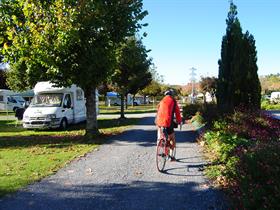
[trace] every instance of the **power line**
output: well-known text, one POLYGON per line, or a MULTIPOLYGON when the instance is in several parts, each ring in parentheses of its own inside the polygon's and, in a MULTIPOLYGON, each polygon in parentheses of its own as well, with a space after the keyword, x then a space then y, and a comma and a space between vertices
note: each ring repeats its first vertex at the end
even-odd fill
POLYGON ((194 73, 198 70, 197 69, 193 67, 189 70, 191 71, 190 76, 191 76, 190 79, 192 86, 191 101, 192 104, 194 104, 195 98, 195 94, 194 96, 195 92, 195 88, 196 76, 198 74, 194 73))

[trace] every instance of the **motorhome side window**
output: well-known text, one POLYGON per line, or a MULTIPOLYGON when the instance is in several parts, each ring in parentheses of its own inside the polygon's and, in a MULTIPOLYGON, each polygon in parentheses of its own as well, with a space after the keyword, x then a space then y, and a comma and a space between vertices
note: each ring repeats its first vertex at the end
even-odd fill
POLYGON ((66 108, 71 108, 71 103, 72 105, 71 101, 71 97, 70 94, 69 94, 65 95, 65 97, 63 107, 66 108))
POLYGON ((0 102, 3 102, 4 100, 4 99, 3 95, 0 95, 0 102))
POLYGON ((79 89, 77 90, 76 91, 76 100, 83 100, 83 91, 79 89))
POLYGON ((8 102, 12 103, 16 103, 16 100, 12 97, 9 96, 7 99, 8 99, 8 102))

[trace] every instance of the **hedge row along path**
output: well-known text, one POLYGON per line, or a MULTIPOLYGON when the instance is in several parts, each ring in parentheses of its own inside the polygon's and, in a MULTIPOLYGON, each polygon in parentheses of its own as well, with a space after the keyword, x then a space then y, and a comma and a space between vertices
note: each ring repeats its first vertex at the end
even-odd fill
POLYGON ((41 210, 58 210, 115 209, 113 210, 124 209, 164 209, 168 210, 175 209, 226 209, 223 194, 210 186, 203 174, 203 168, 206 164, 200 152, 200 148, 195 141, 196 133, 192 131, 188 125, 184 125, 182 131, 176 131, 177 145, 177 154, 178 162, 167 162, 165 173, 159 173, 156 168, 155 162, 156 134, 156 128, 153 123, 154 119, 154 114, 149 114, 141 119, 139 125, 133 127, 120 135, 113 137, 98 149, 74 161, 64 168, 60 170, 54 175, 44 179, 21 190, 16 194, 5 197, 0 200, 0 209, 11 210, 28 210, 32 209, 41 210))

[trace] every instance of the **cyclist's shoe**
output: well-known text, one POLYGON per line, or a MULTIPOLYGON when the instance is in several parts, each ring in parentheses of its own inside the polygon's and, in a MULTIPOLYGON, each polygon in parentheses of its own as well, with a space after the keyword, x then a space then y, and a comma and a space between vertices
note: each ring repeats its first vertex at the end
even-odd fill
POLYGON ((173 162, 177 161, 175 157, 171 156, 169 156, 171 162, 173 162))

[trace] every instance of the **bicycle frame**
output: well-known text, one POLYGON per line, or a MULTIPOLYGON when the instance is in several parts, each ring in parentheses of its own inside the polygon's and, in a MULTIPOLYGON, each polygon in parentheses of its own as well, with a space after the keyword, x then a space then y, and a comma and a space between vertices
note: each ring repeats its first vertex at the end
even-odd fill
MULTIPOLYGON (((166 161, 169 157, 170 149, 170 145, 168 145, 168 135, 165 129, 163 129, 163 134, 157 142, 156 158, 156 162, 158 171, 163 172, 166 162, 166 161)), ((162 129, 161 127, 160 129, 162 129)))

